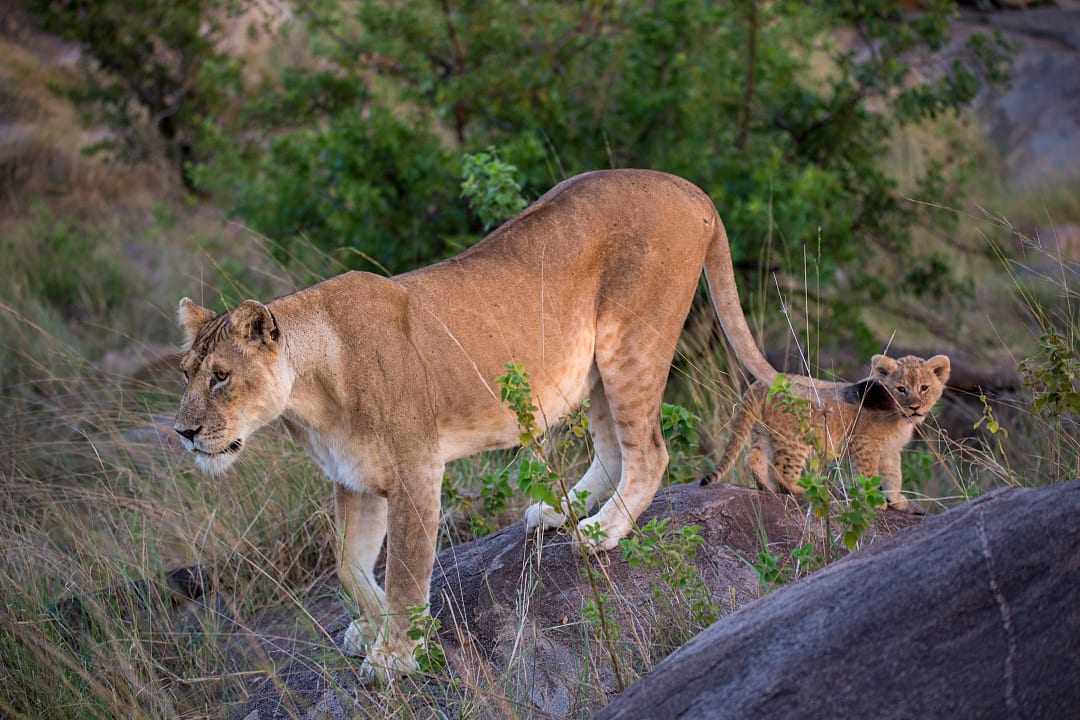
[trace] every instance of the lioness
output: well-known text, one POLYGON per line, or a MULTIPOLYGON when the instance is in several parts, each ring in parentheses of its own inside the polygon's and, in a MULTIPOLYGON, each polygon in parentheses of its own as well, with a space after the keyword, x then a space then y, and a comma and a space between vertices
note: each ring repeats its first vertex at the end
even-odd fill
POLYGON ((869 377, 865 381, 845 386, 831 383, 813 400, 806 400, 805 413, 781 397, 769 397, 769 385, 758 380, 746 391, 733 417, 731 435, 716 471, 701 481, 703 486, 730 472, 743 446, 753 436, 747 464, 758 485, 764 489, 775 492, 781 487, 792 494, 804 494, 804 489, 797 484, 806 461, 815 447, 828 461, 849 453, 855 473, 868 477, 880 475, 889 506, 902 511, 919 512, 919 508, 902 495, 901 452, 910 440, 915 427, 923 422, 941 396, 950 374, 951 364, 947 355, 937 355, 927 360, 912 355, 894 359, 884 355, 873 355, 869 377))
MULTIPOLYGON (((659 423, 660 402, 674 350, 703 268, 725 333, 740 361, 767 383, 775 373, 754 342, 741 310, 725 230, 709 197, 689 181, 644 169, 586 173, 560 183, 517 217, 459 256, 423 269, 390 278, 353 271, 265 304, 249 299, 220 317, 185 298, 179 302, 179 319, 188 347, 181 364, 188 381, 174 426, 202 469, 221 473, 237 458, 253 432, 282 414, 303 429, 311 453, 335 485, 336 519, 342 534, 339 577, 363 612, 343 638, 347 652, 366 655, 364 670, 382 677, 415 669, 415 642, 406 637, 409 608, 427 605, 440 508, 440 487, 446 462, 485 450, 516 445, 519 437, 514 414, 500 402, 496 379, 509 361, 521 362, 530 374, 540 427, 549 427, 586 398, 596 458, 574 489, 588 491, 588 509, 604 503, 585 523, 598 523, 604 534, 598 549, 613 549, 654 497, 668 458, 659 423), (372 570, 388 530, 384 594, 372 570)), ((526 514, 529 527, 561 525, 563 513, 536 505, 526 514)))

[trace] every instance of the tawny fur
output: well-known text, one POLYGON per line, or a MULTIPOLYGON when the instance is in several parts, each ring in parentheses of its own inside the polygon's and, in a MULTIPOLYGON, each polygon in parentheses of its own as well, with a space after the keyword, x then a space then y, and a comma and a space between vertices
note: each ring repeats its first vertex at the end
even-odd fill
MULTIPOLYGON (((586 523, 598 523, 606 535, 599 548, 612 549, 654 497, 668 459, 659 424, 660 402, 677 340, 703 270, 722 326, 739 359, 759 378, 769 381, 775 373, 757 347, 741 312, 725 230, 708 195, 685 180, 648 170, 593 172, 565 181, 469 251, 431 267, 390 278, 359 272, 347 273, 265 305, 248 300, 221 318, 185 299, 178 314, 191 348, 181 361, 188 380, 176 426, 204 469, 221 472, 235 459, 251 433, 282 414, 300 430, 314 458, 336 484, 336 517, 341 538, 340 577, 362 614, 344 638, 349 652, 367 652, 366 670, 383 674, 412 670, 414 643, 405 637, 409 608, 427 605, 440 511, 440 484, 447 461, 519 442, 514 414, 500 402, 497 380, 509 362, 520 362, 530 374, 539 423, 546 429, 587 397, 596 457, 576 489, 589 490, 588 507, 602 506, 586 523), (388 532, 385 591, 374 580, 373 567, 388 532)), ((535 505, 526 516, 530 526, 561 524, 565 519, 557 509, 535 505)))
POLYGON ((950 373, 950 360, 942 354, 929 359, 907 356, 898 360, 876 354, 872 360, 870 377, 861 383, 847 386, 835 385, 821 389, 815 400, 809 402, 809 422, 805 420, 779 397, 768 398, 769 385, 758 380, 749 387, 734 414, 730 438, 715 472, 702 481, 703 486, 731 471, 746 443, 753 437, 747 463, 759 487, 775 492, 782 489, 793 494, 803 494, 805 490, 797 484, 808 457, 816 450, 822 453, 826 462, 845 456, 850 457, 854 472, 868 477, 879 475, 890 507, 905 510, 917 510, 902 494, 901 452, 910 440, 914 430, 940 398, 950 373), (880 397, 868 400, 867 392, 877 393, 880 397))

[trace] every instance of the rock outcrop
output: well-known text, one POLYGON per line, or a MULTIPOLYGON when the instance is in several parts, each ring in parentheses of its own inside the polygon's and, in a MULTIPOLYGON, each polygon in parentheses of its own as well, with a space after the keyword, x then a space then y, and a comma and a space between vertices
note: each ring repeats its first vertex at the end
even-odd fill
POLYGON ((1080 714, 1080 485, 1079 481, 1048 488, 1000 490, 926 521, 921 527, 882 541, 713 624, 601 711, 599 718, 910 718, 1066 718, 1080 714))
POLYGON ((1076 181, 1080 177, 1075 160, 1080 154, 1080 3, 1065 2, 1056 7, 1042 7, 1010 12, 965 12, 954 27, 950 48, 933 59, 934 64, 944 68, 972 34, 989 30, 1001 33, 1015 48, 1011 70, 1012 81, 1006 89, 982 92, 977 103, 977 115, 992 144, 1001 153, 1006 186, 1015 189, 1039 190, 1058 182, 1076 181))
MULTIPOLYGON (((432 614, 442 622, 441 641, 454 675, 468 684, 500 686, 507 695, 501 699, 526 715, 569 717, 595 710, 619 691, 610 662, 582 619, 582 607, 590 596, 579 553, 564 533, 548 532, 541 542, 517 524, 487 537, 442 551, 437 558, 432 590, 432 614)), ((334 672, 327 672, 326 655, 333 652, 350 620, 335 579, 313 590, 303 612, 292 606, 271 611, 238 630, 237 648, 247 659, 238 661, 237 670, 276 666, 273 676, 251 683, 249 699, 236 717, 263 720, 288 717, 337 717, 316 708, 355 705, 357 713, 373 712, 373 699, 358 688, 354 661, 338 657, 334 672)), ((699 573, 724 614, 758 598, 762 591, 752 563, 764 546, 782 556, 811 537, 818 525, 792 497, 769 495, 743 487, 680 485, 662 490, 640 523, 656 517, 669 518, 673 530, 688 523, 700 525, 705 543, 696 560, 699 573)), ((657 574, 629 567, 616 552, 602 556, 603 571, 611 578, 611 609, 620 632, 620 643, 633 643, 655 653, 647 662, 657 661, 688 637, 680 637, 653 595, 657 574)), ((882 512, 864 542, 871 546, 897 529, 918 523, 916 518, 892 511, 882 512)), ((503 713, 495 701, 479 715, 497 717, 503 713)))

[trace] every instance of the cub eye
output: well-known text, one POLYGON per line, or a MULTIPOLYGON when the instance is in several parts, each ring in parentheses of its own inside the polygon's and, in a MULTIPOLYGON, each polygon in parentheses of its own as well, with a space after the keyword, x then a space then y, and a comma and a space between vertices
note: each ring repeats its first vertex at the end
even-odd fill
POLYGON ((229 375, 226 371, 216 370, 212 374, 213 384, 220 384, 224 382, 228 379, 229 375))
POLYGON ((920 387, 920 391, 925 393, 929 388, 929 386, 924 384, 920 387))
POLYGON ((905 395, 907 394, 907 390, 905 386, 897 386, 897 392, 901 394, 901 395, 905 395))

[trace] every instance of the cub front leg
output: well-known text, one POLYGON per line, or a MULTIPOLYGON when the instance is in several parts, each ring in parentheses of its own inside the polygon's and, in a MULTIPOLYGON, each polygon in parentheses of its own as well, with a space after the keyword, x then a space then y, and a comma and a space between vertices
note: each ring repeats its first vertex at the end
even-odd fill
POLYGON ((902 463, 900 451, 882 453, 880 464, 880 473, 882 480, 882 485, 889 507, 905 512, 920 514, 924 512, 920 506, 909 501, 902 493, 902 463))
POLYGON ((852 440, 849 450, 854 472, 859 475, 869 478, 880 474, 880 466, 882 455, 880 446, 872 441, 862 441, 857 437, 852 440))
POLYGON ((388 498, 389 530, 386 559, 386 619, 368 652, 361 671, 365 677, 386 682, 399 675, 414 672, 418 667, 415 652, 421 641, 409 639, 410 615, 421 607, 426 614, 429 604, 430 583, 439 525, 443 465, 409 473, 401 471, 388 498))
POLYGON ((335 483, 335 514, 338 542, 337 547, 338 573, 341 583, 356 604, 359 616, 351 623, 344 636, 343 645, 346 653, 355 656, 364 655, 376 636, 387 614, 384 592, 376 580, 373 572, 387 530, 387 500, 377 493, 363 489, 355 490, 335 483))

